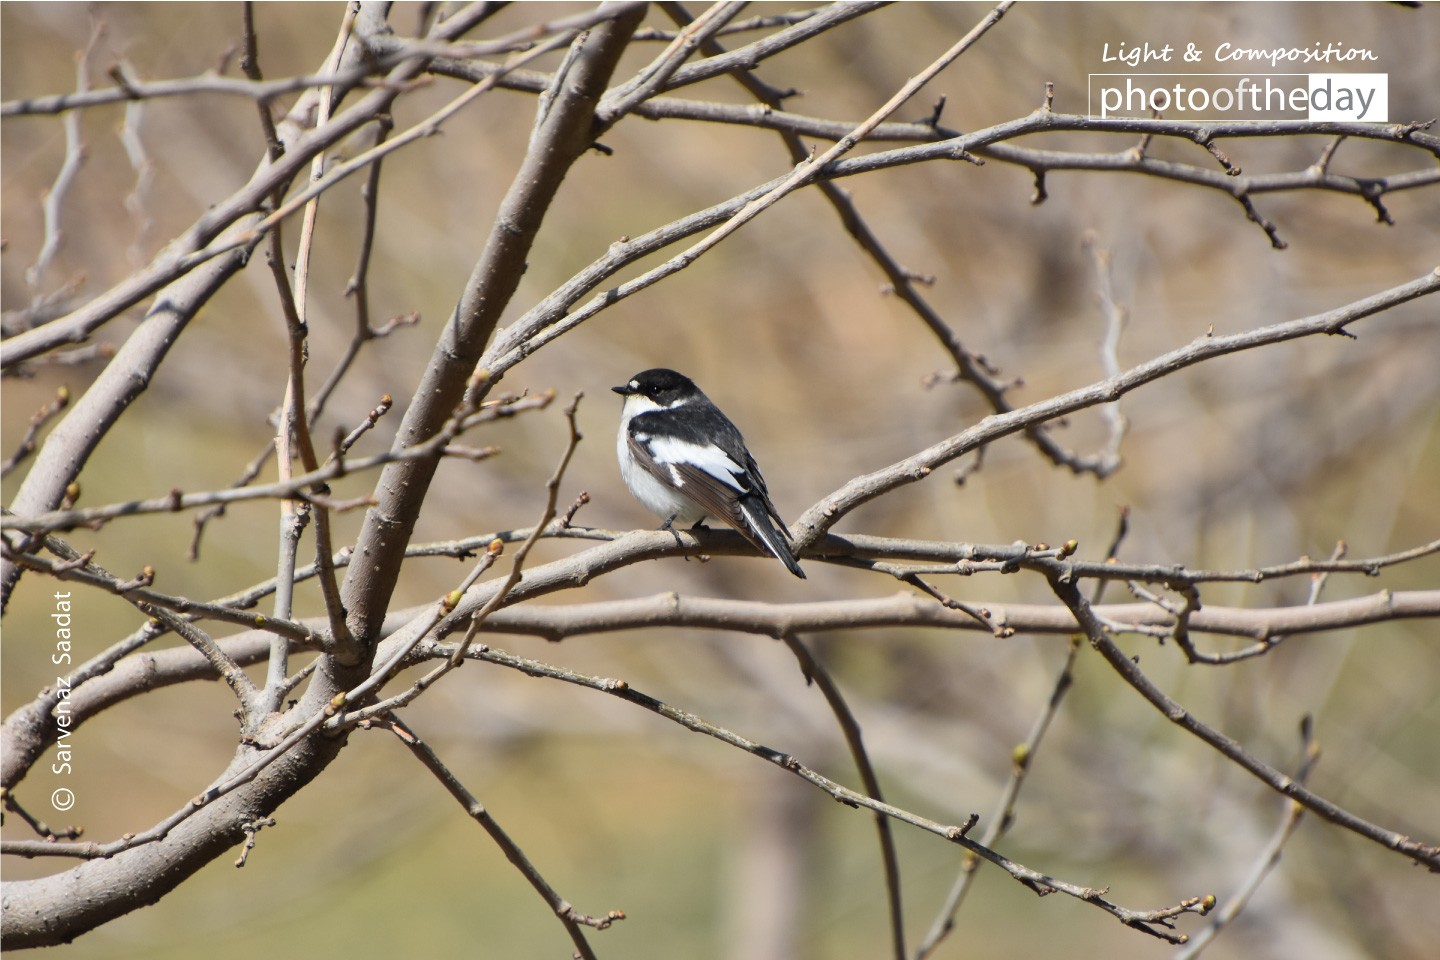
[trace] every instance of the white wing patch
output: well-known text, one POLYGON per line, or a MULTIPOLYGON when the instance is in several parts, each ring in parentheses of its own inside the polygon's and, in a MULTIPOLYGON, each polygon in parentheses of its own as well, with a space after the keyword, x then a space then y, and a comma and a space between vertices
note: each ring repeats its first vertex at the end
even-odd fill
POLYGON ((689 464, 702 470, 720 482, 739 493, 744 493, 747 489, 738 478, 744 476, 745 471, 720 449, 712 445, 700 445, 683 440, 651 436, 636 436, 647 447, 656 463, 668 466, 672 482, 678 487, 684 487, 683 475, 676 468, 676 464, 689 464))

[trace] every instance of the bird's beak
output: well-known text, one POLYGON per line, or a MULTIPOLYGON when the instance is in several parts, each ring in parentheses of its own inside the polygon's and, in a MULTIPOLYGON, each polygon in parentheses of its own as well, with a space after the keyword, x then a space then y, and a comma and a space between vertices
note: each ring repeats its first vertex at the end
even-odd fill
POLYGON ((623 396, 628 396, 634 393, 634 390, 629 384, 611 387, 612 391, 623 396))

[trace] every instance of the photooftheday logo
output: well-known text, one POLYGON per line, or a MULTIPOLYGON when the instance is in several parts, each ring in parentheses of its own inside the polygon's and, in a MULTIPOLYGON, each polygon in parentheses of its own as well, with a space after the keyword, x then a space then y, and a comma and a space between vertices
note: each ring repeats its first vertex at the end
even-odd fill
POLYGON ((1312 121, 1343 121, 1388 122, 1388 73, 1313 73, 1301 74, 1089 74, 1089 113, 1103 118, 1117 115, 1147 117, 1156 111, 1178 120, 1306 119, 1312 121))

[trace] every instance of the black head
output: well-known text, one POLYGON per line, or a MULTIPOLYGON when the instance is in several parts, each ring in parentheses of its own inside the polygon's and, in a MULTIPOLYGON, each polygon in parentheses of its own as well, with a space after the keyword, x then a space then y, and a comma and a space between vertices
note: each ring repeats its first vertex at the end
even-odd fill
POLYGON ((653 368, 637 374, 624 385, 613 387, 613 391, 624 396, 639 395, 651 401, 658 407, 668 407, 701 393, 690 379, 675 371, 665 368, 653 368))

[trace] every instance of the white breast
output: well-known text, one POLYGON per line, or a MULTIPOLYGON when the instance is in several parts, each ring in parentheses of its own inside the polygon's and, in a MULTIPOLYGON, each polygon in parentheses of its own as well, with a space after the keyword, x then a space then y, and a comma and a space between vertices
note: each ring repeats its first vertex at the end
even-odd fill
MULTIPOLYGON (((659 481, 635 460, 631 454, 628 441, 630 420, 636 414, 645 411, 632 401, 638 398, 630 397, 625 403, 617 437, 617 457, 622 477, 631 493, 640 503, 663 520, 673 518, 676 526, 692 526, 706 517, 703 509, 678 490, 659 481)), ((652 402, 648 409, 656 409, 652 402)))

